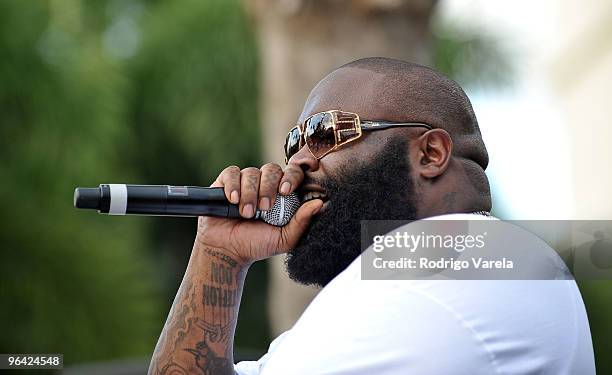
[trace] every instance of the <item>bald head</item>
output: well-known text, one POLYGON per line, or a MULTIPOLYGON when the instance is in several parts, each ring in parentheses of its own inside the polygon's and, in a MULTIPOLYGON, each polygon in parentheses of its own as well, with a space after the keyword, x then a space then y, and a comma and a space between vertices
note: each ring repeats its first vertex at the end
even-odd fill
POLYGON ((457 83, 438 72, 425 66, 388 58, 374 57, 357 60, 344 65, 335 70, 319 82, 311 92, 301 117, 321 110, 338 109, 357 112, 363 119, 412 122, 424 122, 447 131, 453 139, 453 156, 472 161, 485 170, 488 164, 488 156, 473 109, 467 96, 457 83))
MULTIPOLYGON (((315 113, 335 109, 357 113, 363 120, 380 120, 396 122, 422 122, 430 125, 435 129, 428 139, 436 139, 435 130, 444 130, 451 141, 447 151, 450 158, 448 165, 441 165, 439 175, 424 177, 423 183, 429 184, 423 194, 431 194, 431 200, 453 190, 459 189, 465 196, 465 207, 479 207, 479 209, 490 209, 490 192, 488 180, 484 172, 488 164, 488 156, 471 103, 462 89, 457 83, 440 73, 428 67, 393 59, 376 57, 356 60, 338 68, 321 80, 313 89, 310 94, 300 117, 300 121, 315 113)), ((373 137, 370 143, 373 147, 392 135, 374 132, 367 137, 373 137)), ((404 128, 397 130, 396 136, 414 140, 414 130, 404 128)), ((449 213, 455 209, 448 206, 449 213)), ((421 147, 429 147, 421 143, 421 147)))
POLYGON ((371 57, 354 61, 339 67, 324 78, 314 87, 310 94, 300 117, 301 121, 311 114, 332 109, 338 109, 358 113, 362 119, 407 122, 423 122, 447 131, 453 140, 452 156, 460 161, 470 181, 482 195, 490 195, 489 185, 484 172, 490 162, 471 103, 464 91, 455 81, 428 67, 399 60, 381 57, 371 57))

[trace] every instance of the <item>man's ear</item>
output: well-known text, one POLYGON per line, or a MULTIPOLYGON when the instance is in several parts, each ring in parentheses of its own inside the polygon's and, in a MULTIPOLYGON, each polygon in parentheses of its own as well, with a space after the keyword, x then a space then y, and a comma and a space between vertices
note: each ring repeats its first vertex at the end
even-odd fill
POLYGON ((419 174, 423 177, 429 179, 437 177, 444 173, 448 167, 452 152, 453 144, 449 133, 442 129, 431 129, 417 139, 418 153, 418 162, 416 168, 419 174))

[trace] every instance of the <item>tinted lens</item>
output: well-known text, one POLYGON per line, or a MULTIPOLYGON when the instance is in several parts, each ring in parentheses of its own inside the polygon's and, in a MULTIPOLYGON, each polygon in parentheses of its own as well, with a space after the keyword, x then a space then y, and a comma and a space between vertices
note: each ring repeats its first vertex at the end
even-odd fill
POLYGON ((333 122, 333 116, 329 113, 320 113, 322 114, 317 114, 310 118, 305 125, 305 140, 311 152, 316 158, 320 158, 332 149, 336 143, 333 122))
POLYGON ((296 153, 300 150, 300 138, 299 129, 295 126, 288 134, 286 139, 285 146, 285 153, 287 161, 296 153))

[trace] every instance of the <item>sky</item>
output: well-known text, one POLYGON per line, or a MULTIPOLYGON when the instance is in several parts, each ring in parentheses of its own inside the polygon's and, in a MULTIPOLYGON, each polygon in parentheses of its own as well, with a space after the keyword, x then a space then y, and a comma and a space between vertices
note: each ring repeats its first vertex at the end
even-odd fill
POLYGON ((512 51, 511 58, 516 70, 515 82, 511 88, 466 88, 467 93, 473 104, 490 157, 490 163, 487 172, 491 183, 494 200, 494 213, 505 219, 549 219, 570 218, 573 211, 572 179, 569 135, 561 114, 559 100, 556 96, 545 72, 548 63, 559 47, 561 41, 554 36, 559 35, 559 3, 551 0, 525 1, 443 0, 438 8, 439 16, 468 28, 492 35, 512 51))

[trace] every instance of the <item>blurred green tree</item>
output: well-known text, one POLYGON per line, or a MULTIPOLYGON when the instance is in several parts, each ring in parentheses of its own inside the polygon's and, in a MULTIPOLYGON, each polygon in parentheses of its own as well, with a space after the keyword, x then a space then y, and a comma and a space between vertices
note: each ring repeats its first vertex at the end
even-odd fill
POLYGON ((612 344, 612 340, 610 336, 612 332, 612 321, 609 319, 612 314, 612 281, 608 280, 599 280, 597 281, 580 281, 579 285, 584 301, 587 310, 595 354, 595 358, 597 373, 604 374, 612 373, 612 357, 609 355, 612 344))
POLYGON ((72 207, 71 194, 77 184, 93 185, 103 181, 120 181, 134 173, 121 159, 115 145, 129 130, 121 117, 125 109, 125 82, 114 63, 107 58, 99 42, 103 16, 89 8, 92 2, 39 2, 1 1, 0 7, 0 176, 3 207, 0 211, 0 275, 1 325, 0 352, 64 353, 66 363, 117 357, 126 357, 145 354, 155 341, 157 319, 160 314, 150 257, 143 245, 144 226, 135 219, 117 220, 76 211, 72 207))
MULTIPOLYGON (((256 93, 257 89, 255 45, 239 1, 222 0, 173 2, 139 1, 60 1, 22 2, 0 1, 0 190, 5 204, 0 213, 0 275, 1 323, 0 352, 61 352, 67 364, 87 361, 147 356, 152 352, 191 248, 195 226, 194 219, 111 218, 72 209, 71 195, 75 186, 94 186, 102 182, 195 184, 208 185, 226 165, 258 165, 260 152, 256 93)), ((261 301, 265 296, 266 271, 263 262, 249 275, 251 288, 243 302, 246 317, 240 321, 238 345, 262 349, 267 343, 267 327, 261 301)))
POLYGON ((470 89, 492 89, 499 90, 512 88, 517 76, 517 61, 510 45, 499 36, 478 26, 462 24, 442 17, 438 13, 430 20, 430 27, 433 37, 433 63, 436 69, 446 74, 465 88, 470 89))
MULTIPOLYGON (((138 53, 127 62, 127 73, 131 80, 130 109, 128 121, 131 125, 129 138, 124 139, 124 153, 133 165, 138 167, 140 183, 209 186, 225 167, 232 165, 243 167, 261 165, 261 153, 258 107, 257 56, 254 35, 239 0, 189 0, 180 2, 160 2, 147 7, 141 19, 141 39, 138 53)), ((164 306, 168 312, 183 275, 195 235, 196 219, 162 218, 152 220, 147 236, 155 255, 159 273, 164 279, 165 293, 164 306)), ((236 340, 238 355, 246 349, 263 351, 268 345, 268 327, 264 304, 267 275, 265 261, 252 266, 242 302, 236 340)), ((163 325, 163 320, 159 320, 159 331, 163 325)))

